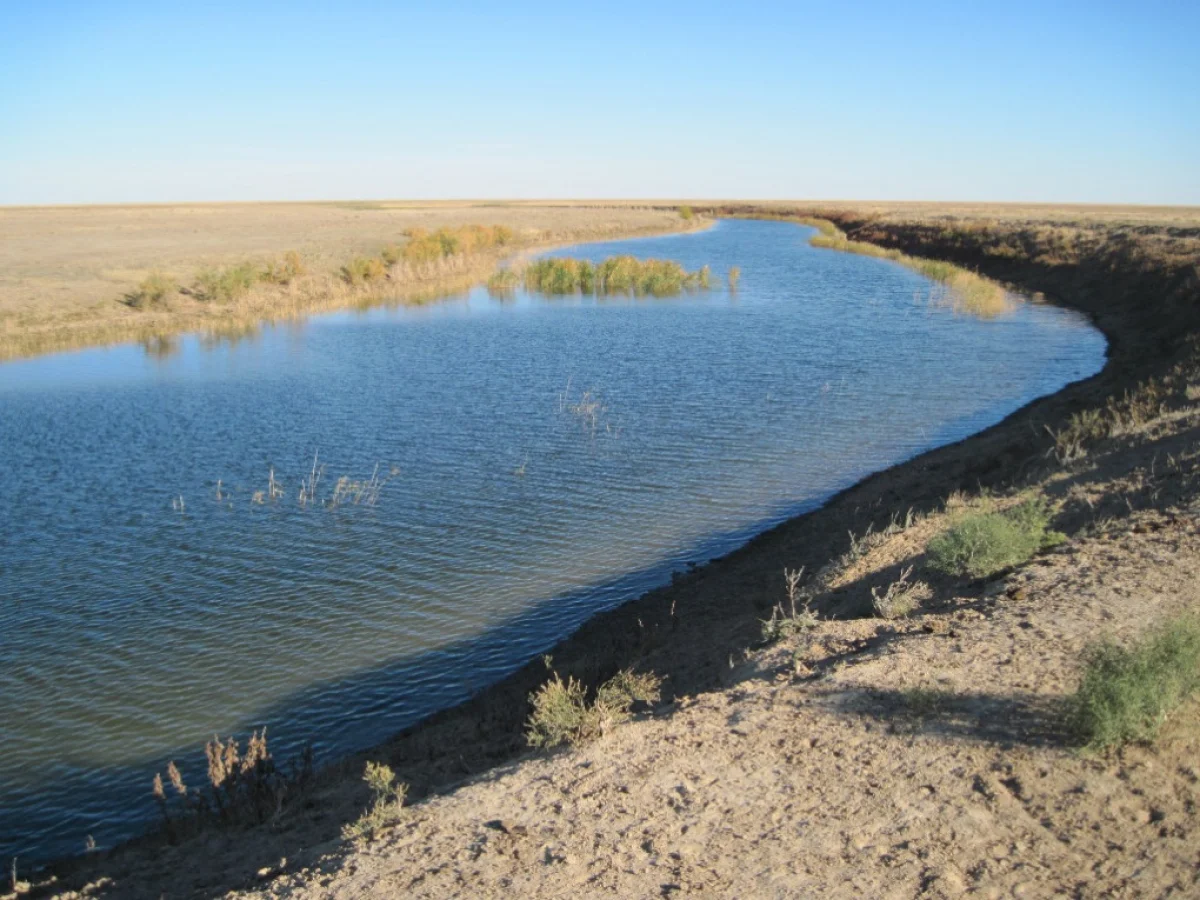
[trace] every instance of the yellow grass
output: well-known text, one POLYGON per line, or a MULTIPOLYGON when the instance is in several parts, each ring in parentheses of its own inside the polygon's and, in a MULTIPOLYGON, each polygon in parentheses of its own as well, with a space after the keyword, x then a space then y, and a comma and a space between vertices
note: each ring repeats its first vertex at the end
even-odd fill
POLYGON ((299 318, 317 312, 382 303, 417 303, 459 292, 485 280, 503 257, 515 252, 574 242, 670 232, 692 227, 671 210, 514 205, 381 203, 377 204, 230 204, 146 207, 0 208, 0 360, 88 346, 137 341, 155 347, 170 346, 166 338, 180 333, 245 334, 264 322, 299 318), (152 302, 131 306, 128 297, 141 297, 148 286, 179 285, 152 302))

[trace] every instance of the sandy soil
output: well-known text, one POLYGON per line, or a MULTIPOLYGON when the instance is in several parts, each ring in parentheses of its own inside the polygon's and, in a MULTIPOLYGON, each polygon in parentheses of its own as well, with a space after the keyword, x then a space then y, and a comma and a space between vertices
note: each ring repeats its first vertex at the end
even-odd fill
POLYGON ((686 698, 583 749, 506 767, 416 807, 383 838, 352 850, 336 850, 241 896, 305 898, 507 896, 915 897, 1194 896, 1200 889, 1200 776, 1195 707, 1153 749, 1135 748, 1111 759, 1087 758, 1065 744, 1055 702, 1073 687, 1079 651, 1098 631, 1127 631, 1200 602, 1200 528, 1196 518, 1136 518, 1147 530, 1081 541, 1001 585, 991 598, 950 601, 953 610, 892 626, 875 620, 825 623, 800 644, 777 647, 729 670, 726 689, 686 698), (914 687, 938 693, 934 699, 910 700, 914 687))

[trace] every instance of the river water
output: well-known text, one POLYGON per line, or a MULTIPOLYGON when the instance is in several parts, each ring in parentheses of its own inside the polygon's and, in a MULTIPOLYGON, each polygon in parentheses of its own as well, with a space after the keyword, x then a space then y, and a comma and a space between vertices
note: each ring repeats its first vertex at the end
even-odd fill
POLYGON ((312 738, 319 761, 366 746, 491 684, 599 611, 634 597, 692 561, 707 560, 881 468, 983 429, 1030 401, 1098 371, 1106 357, 1103 337, 1077 314, 1021 301, 1007 314, 984 320, 937 301, 936 285, 894 263, 808 247, 809 229, 786 223, 728 220, 703 233, 578 246, 568 252, 593 259, 624 252, 743 272, 736 294, 722 288, 672 299, 489 297, 483 289, 430 306, 327 314, 232 341, 187 337, 169 348, 129 345, 0 364, 0 858, 34 859, 82 850, 87 834, 106 847, 154 819, 149 780, 171 758, 199 783, 205 739, 267 725, 279 757, 312 738), (340 477, 359 482, 359 502, 329 503, 340 477), (321 476, 314 503, 300 503, 301 481, 313 473, 314 453, 321 476))

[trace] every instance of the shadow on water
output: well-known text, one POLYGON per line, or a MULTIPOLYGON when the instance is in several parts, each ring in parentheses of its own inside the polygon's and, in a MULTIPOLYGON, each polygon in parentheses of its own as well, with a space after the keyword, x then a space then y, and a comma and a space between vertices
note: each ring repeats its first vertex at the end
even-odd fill
MULTIPOLYGON (((318 769, 376 745, 444 711, 449 711, 518 675, 531 683, 522 696, 547 677, 539 656, 595 618, 670 582, 684 559, 689 568, 725 554, 781 522, 821 507, 837 490, 828 496, 780 508, 753 524, 703 537, 683 552, 641 568, 534 603, 514 617, 491 626, 467 638, 357 672, 349 677, 312 683, 239 722, 232 731, 240 740, 263 726, 269 730, 271 750, 277 761, 286 763, 311 743, 318 769), (511 664, 498 672, 490 658, 497 647, 504 647, 511 664), (307 732, 302 722, 322 722, 320 735, 307 732)), ((67 772, 50 770, 39 784, 12 792, 9 808, 25 807, 19 821, 0 810, 0 857, 42 861, 80 853, 88 836, 93 837, 101 849, 112 846, 155 824, 158 815, 150 789, 153 776, 175 760, 188 786, 207 785, 203 735, 198 735, 196 744, 176 747, 117 766, 67 772), (57 823, 39 823, 28 801, 49 796, 73 810, 70 835, 57 823), (25 843, 6 839, 19 830, 33 838, 25 843), (143 800, 131 806, 131 797, 143 800)), ((597 645, 587 659, 572 659, 571 671, 581 678, 605 677, 637 660, 653 636, 629 630, 609 635, 609 646, 597 645)), ((505 718, 523 721, 528 711, 522 705, 500 711, 505 718)), ((669 683, 671 672, 659 672, 669 683)))

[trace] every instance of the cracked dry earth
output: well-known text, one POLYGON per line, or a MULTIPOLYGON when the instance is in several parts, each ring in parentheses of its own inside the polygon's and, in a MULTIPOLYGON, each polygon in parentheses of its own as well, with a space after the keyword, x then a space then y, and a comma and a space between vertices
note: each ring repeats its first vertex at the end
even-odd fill
POLYGON ((1080 650, 1099 635, 1131 636, 1166 616, 1200 606, 1200 524, 1193 513, 1138 512, 1108 534, 1073 541, 971 597, 951 601, 952 612, 891 623, 873 620, 822 623, 810 634, 759 652, 731 667, 726 689, 680 700, 581 749, 523 760, 413 807, 402 821, 371 843, 333 852, 309 868, 284 874, 241 896, 316 898, 387 897, 901 897, 1200 896, 1200 704, 1189 705, 1172 719, 1158 744, 1104 757, 1082 755, 1064 734, 1061 699, 1076 686, 1080 650))

